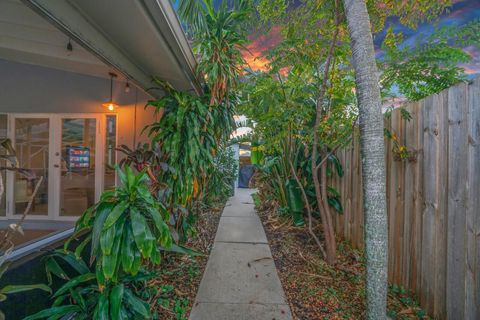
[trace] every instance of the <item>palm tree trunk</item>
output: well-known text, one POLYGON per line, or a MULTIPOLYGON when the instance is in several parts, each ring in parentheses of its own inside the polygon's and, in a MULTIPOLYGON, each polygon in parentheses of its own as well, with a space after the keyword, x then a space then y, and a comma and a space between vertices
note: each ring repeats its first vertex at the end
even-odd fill
POLYGON ((377 67, 369 17, 366 6, 365 0, 344 0, 344 6, 350 35, 353 58, 352 60, 356 76, 357 97, 359 106, 359 114, 361 141, 362 173, 363 181, 365 227, 366 279, 367 319, 375 320, 386 319, 386 313, 388 253, 388 233, 386 203, 385 171, 383 125, 383 119, 377 67))

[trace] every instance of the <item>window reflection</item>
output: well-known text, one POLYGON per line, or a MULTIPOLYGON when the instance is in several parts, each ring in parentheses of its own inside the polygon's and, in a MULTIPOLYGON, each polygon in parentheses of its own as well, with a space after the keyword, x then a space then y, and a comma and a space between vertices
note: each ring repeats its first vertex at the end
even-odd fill
POLYGON ((96 119, 84 119, 62 119, 62 153, 61 176, 60 191, 61 195, 60 202, 60 216, 79 216, 89 207, 95 203, 95 159, 96 119))
POLYGON ((39 177, 43 177, 43 181, 33 201, 29 215, 48 215, 48 184, 49 174, 48 170, 49 166, 49 130, 50 124, 48 118, 17 118, 15 121, 15 148, 20 171, 15 172, 14 189, 14 214, 20 215, 24 213, 39 177))

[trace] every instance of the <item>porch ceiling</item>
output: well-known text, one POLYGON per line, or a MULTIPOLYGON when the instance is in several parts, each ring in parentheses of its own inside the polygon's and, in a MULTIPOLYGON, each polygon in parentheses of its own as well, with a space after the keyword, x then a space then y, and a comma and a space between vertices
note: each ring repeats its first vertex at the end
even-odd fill
POLYGON ((184 34, 169 1, 143 0, 61 0, 1 0, 0 5, 0 57, 5 59, 63 69, 70 71, 105 77, 112 68, 145 90, 152 86, 151 77, 155 76, 168 81, 179 90, 200 92, 200 86, 194 74, 195 60, 184 34), (74 50, 71 54, 65 49, 70 37, 74 42, 74 50))
POLYGON ((101 77, 108 77, 108 72, 112 69, 82 47, 73 41, 73 52, 69 53, 66 49, 69 37, 57 29, 18 0, 0 0, 0 58, 6 60, 43 66, 78 73, 101 77))

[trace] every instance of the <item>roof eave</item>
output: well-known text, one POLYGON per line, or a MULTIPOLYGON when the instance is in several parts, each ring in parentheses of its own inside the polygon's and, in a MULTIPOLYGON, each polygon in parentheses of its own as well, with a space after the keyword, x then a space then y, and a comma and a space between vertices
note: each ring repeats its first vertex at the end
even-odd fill
MULTIPOLYGON (((192 87, 194 87, 197 94, 201 94, 203 92, 200 79, 197 76, 196 67, 197 69, 197 62, 182 26, 175 11, 169 1, 161 1, 157 0, 153 1, 147 0, 143 0, 144 4, 148 7, 153 14, 161 14, 164 19, 156 20, 157 21, 166 21, 166 27, 171 31, 167 34, 174 36, 172 40, 171 37, 165 36, 171 47, 171 50, 176 53, 176 56, 184 60, 183 61, 182 65, 185 66, 184 71, 186 76, 191 79, 192 87)), ((159 29, 160 33, 162 28, 159 29)))

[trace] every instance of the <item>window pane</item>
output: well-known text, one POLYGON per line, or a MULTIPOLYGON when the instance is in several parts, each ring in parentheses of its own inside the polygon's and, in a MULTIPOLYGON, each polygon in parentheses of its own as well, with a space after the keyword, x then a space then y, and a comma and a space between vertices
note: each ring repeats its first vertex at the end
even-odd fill
POLYGON ((105 174, 104 183, 105 189, 109 189, 115 186, 115 171, 113 167, 116 163, 116 115, 107 115, 106 122, 106 135, 105 166, 105 174))
POLYGON ((62 153, 60 191, 61 195, 60 200, 60 216, 79 216, 89 207, 93 205, 95 201, 95 152, 96 130, 96 119, 62 119, 62 153))
POLYGON ((14 208, 15 214, 23 214, 27 206, 39 178, 43 176, 43 180, 33 201, 29 215, 48 215, 48 192, 49 144, 49 119, 41 118, 17 118, 15 121, 15 146, 19 167, 23 172, 15 172, 14 189, 14 208))

